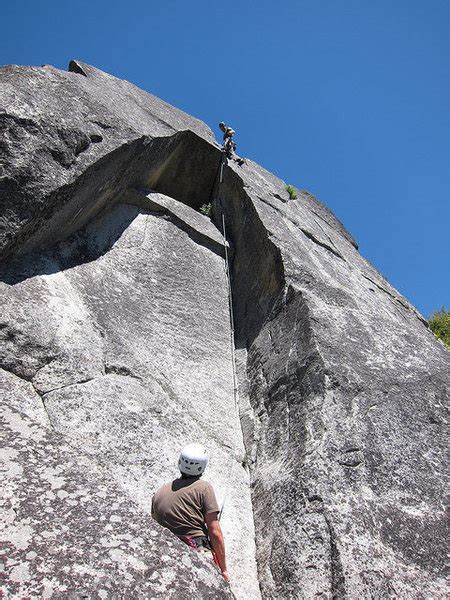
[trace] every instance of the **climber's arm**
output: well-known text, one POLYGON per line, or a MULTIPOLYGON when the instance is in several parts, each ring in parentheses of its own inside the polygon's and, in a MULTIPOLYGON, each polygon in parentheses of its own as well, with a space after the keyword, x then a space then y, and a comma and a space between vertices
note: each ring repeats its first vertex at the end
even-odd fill
POLYGON ((223 535, 218 517, 218 513, 216 512, 205 514, 205 521, 208 528, 208 532, 212 548, 217 558, 217 560, 223 576, 226 581, 229 581, 226 562, 225 551, 225 547, 223 535))

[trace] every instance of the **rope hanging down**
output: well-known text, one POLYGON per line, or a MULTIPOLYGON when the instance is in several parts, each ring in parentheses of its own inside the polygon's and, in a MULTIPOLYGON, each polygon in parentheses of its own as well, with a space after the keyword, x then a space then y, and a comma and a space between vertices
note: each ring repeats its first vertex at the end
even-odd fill
POLYGON ((235 350, 234 321, 232 294, 230 272, 229 265, 228 248, 226 236, 225 220, 223 210, 222 211, 222 219, 223 233, 225 252, 225 261, 228 292, 229 308, 229 312, 231 335, 230 337, 231 341, 231 345, 233 380, 233 391, 235 407, 238 412, 238 392, 236 371, 235 350))
MULTIPOLYGON (((225 270, 227 281, 228 302, 230 326, 230 339, 232 363, 233 383, 233 393, 235 408, 239 420, 239 413, 238 392, 236 368, 235 349, 234 317, 230 269, 228 247, 225 219, 220 191, 221 185, 223 181, 224 167, 227 162, 225 151, 222 151, 221 159, 219 167, 213 186, 213 193, 216 186, 217 176, 219 175, 217 186, 217 198, 220 204, 222 220, 222 228, 223 240, 225 251, 225 270)), ((227 493, 225 493, 220 511, 218 516, 219 522, 223 514, 227 497, 227 493)), ((234 459, 230 467, 229 480, 231 477, 234 464, 234 459)))
POLYGON ((222 151, 221 160, 219 167, 219 179, 217 189, 217 194, 221 209, 222 219, 222 230, 225 252, 225 269, 227 281, 228 301, 230 325, 231 335, 230 337, 231 347, 233 381, 233 394, 236 411, 237 411, 239 417, 238 398, 238 391, 236 370, 235 347, 234 313, 233 308, 232 292, 230 271, 228 247, 226 232, 225 218, 222 204, 222 200, 220 197, 220 189, 223 179, 224 167, 226 163, 226 156, 225 151, 222 151))

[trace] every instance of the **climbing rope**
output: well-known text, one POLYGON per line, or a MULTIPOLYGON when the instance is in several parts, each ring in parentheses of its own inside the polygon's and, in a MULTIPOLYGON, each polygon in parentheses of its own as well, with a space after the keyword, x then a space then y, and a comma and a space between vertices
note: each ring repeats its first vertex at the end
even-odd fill
POLYGON ((220 204, 222 220, 222 232, 225 251, 225 269, 227 281, 228 302, 230 326, 231 333, 230 340, 232 362, 233 384, 233 395, 235 407, 239 418, 238 392, 236 368, 235 347, 235 340, 234 317, 231 281, 229 258, 225 219, 220 191, 221 185, 223 181, 224 167, 226 163, 226 152, 223 148, 221 156, 221 159, 218 172, 216 175, 213 187, 213 195, 215 186, 216 188, 217 174, 219 177, 217 188, 217 197, 220 204))
MULTIPOLYGON (((230 329, 230 342, 232 363, 233 383, 233 397, 238 420, 239 418, 238 387, 237 382, 235 347, 234 315, 233 306, 228 245, 226 231, 225 215, 223 209, 222 200, 220 196, 220 189, 223 182, 224 168, 226 164, 226 151, 222 150, 220 163, 217 170, 210 196, 211 200, 215 194, 220 205, 222 221, 222 228, 223 242, 225 250, 225 270, 227 282, 227 287, 230 329)), ((219 513, 219 522, 222 517, 227 497, 225 493, 219 513)), ((234 464, 234 459, 230 467, 229 479, 230 481, 234 464)))
POLYGON ((223 235, 225 251, 225 260, 228 294, 229 313, 231 336, 230 335, 231 343, 231 347, 233 379, 233 392, 235 407, 239 414, 238 405, 238 393, 236 369, 235 348, 235 340, 234 319, 233 308, 232 293, 230 272, 229 263, 228 247, 226 235, 226 230, 224 214, 222 209, 222 219, 223 235))

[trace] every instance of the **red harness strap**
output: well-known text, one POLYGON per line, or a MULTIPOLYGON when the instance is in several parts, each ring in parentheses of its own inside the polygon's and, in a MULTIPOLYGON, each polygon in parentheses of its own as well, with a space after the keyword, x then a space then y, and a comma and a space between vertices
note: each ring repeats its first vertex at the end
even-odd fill
POLYGON ((184 535, 182 536, 178 536, 179 538, 191 548, 195 550, 198 550, 199 547, 192 536, 188 535, 184 535))
POLYGON ((211 551, 214 563, 218 568, 219 566, 217 557, 214 551, 211 547, 205 535, 198 538, 188 535, 184 535, 182 536, 178 536, 180 540, 187 544, 190 548, 196 551, 200 551, 200 548, 204 548, 211 551), (204 545, 204 540, 207 540, 208 545, 204 545))

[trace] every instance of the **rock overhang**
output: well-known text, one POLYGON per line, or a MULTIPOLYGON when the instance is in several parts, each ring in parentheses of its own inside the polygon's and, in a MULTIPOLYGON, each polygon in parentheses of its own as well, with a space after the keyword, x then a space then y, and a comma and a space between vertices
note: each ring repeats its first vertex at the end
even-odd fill
MULTIPOLYGON (((133 150, 133 146, 145 143, 141 138, 169 137, 181 131, 190 131, 211 144, 215 144, 211 130, 203 123, 129 83, 118 79, 77 60, 70 65, 84 72, 85 76, 73 71, 65 72, 50 66, 38 67, 18 67, 13 65, 0 68, 0 128, 2 132, 2 170, 0 182, 0 204, 2 211, 0 238, 0 253, 4 258, 25 241, 22 233, 42 227, 54 211, 67 203, 74 188, 78 188, 79 180, 89 168, 102 167, 108 160, 112 163, 133 150)), ((86 204, 95 206, 87 207, 91 216, 95 214, 96 199, 87 198, 86 204)), ((61 214, 65 226, 73 214, 61 214)))
POLYGON ((72 183, 58 187, 47 195, 28 219, 24 219, 12 232, 4 230, 2 260, 43 247, 66 238, 83 226, 103 210, 111 207, 125 196, 128 189, 149 189, 174 198, 190 207, 197 209, 210 202, 221 158, 219 150, 191 131, 183 131, 164 138, 151 138, 144 136, 123 144, 88 167, 72 183))

